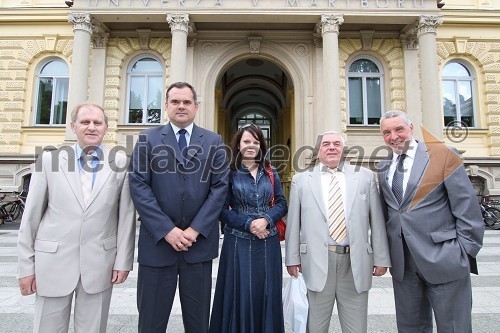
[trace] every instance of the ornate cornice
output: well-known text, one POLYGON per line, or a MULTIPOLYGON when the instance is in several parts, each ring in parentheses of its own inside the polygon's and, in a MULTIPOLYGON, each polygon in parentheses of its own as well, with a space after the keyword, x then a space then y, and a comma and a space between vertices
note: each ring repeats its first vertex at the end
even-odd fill
POLYGON ((321 19, 321 34, 323 35, 327 33, 333 32, 334 33, 339 34, 339 29, 340 25, 344 22, 343 15, 333 14, 322 14, 321 19))
POLYGON ((189 24, 189 14, 167 14, 167 21, 170 26, 172 32, 176 31, 180 31, 185 33, 188 34, 191 30, 192 29, 189 24))
POLYGON ((73 31, 80 30, 81 30, 85 31, 92 35, 93 30, 93 26, 92 19, 91 15, 88 13, 71 13, 69 14, 68 15, 68 22, 72 23, 73 25, 73 31))
POLYGON ((419 37, 424 34, 429 33, 431 33, 436 34, 436 30, 438 26, 443 24, 443 20, 442 17, 438 16, 423 15, 419 17, 419 20, 417 26, 417 36, 419 37))

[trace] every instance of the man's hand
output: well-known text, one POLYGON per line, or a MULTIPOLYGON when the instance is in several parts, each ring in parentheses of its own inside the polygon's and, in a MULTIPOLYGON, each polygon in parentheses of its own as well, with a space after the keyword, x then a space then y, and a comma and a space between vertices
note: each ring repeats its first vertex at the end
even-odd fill
POLYGON ((194 229, 190 228, 193 231, 186 232, 177 227, 176 227, 169 232, 169 233, 164 236, 165 240, 177 251, 187 251, 191 247, 193 242, 196 241, 196 237, 193 237, 191 233, 196 232, 194 229))
POLYGON ((112 273, 112 281, 110 281, 114 284, 120 284, 124 282, 127 278, 129 273, 129 271, 123 271, 113 270, 112 273))
POLYGON ((387 270, 387 267, 374 266, 373 271, 373 276, 381 276, 385 274, 387 270))
POLYGON ((21 293, 24 296, 30 295, 35 293, 36 291, 36 280, 35 275, 32 275, 19 279, 19 285, 21 293))
POLYGON ((266 238, 269 233, 269 231, 267 228, 268 223, 267 219, 263 218, 259 218, 252 221, 250 227, 250 232, 256 236, 260 239, 262 239, 266 238))
POLYGON ((295 265, 291 266, 287 266, 287 270, 290 276, 297 278, 299 272, 302 272, 301 265, 295 265))
POLYGON ((200 233, 191 227, 189 227, 185 230, 184 231, 184 235, 186 238, 191 240, 191 247, 192 243, 196 242, 196 240, 200 233))

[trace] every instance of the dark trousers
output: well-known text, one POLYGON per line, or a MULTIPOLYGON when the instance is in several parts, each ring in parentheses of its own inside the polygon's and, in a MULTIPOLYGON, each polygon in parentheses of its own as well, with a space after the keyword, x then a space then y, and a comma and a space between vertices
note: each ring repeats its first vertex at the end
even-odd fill
POLYGON ((398 331, 402 333, 432 333, 433 329, 432 314, 433 310, 435 318, 438 332, 443 333, 472 332, 471 319, 472 295, 470 276, 446 283, 440 284, 431 284, 424 279, 417 267, 413 259, 405 242, 403 241, 404 248, 405 268, 404 277, 402 281, 393 280, 398 331))
POLYGON ((138 333, 165 333, 172 307, 177 287, 177 281, 179 281, 179 293, 184 327, 186 333, 203 333, 208 331, 211 297, 212 267, 212 261, 191 264, 184 261, 184 256, 180 253, 178 262, 172 266, 162 267, 153 267, 139 264, 137 294, 137 303, 139 315, 138 333))

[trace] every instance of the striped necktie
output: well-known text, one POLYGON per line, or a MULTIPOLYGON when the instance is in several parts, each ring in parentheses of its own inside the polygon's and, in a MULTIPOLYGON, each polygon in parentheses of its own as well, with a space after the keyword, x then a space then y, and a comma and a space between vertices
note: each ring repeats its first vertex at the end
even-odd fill
POLYGON ((407 154, 401 154, 397 159, 397 165, 393 175, 392 186, 392 190, 399 204, 402 202, 404 192, 403 188, 404 172, 404 162, 406 155, 407 154))
POLYGON ((90 198, 92 193, 93 183, 93 164, 92 166, 93 159, 93 155, 82 155, 83 162, 82 167, 80 171, 80 175, 82 187, 83 196, 85 205, 87 207, 90 198))
POLYGON ((342 194, 341 189, 336 176, 337 169, 328 169, 332 174, 329 188, 328 203, 328 211, 329 231, 330 235, 335 242, 340 243, 347 235, 346 225, 345 220, 345 215, 342 194))

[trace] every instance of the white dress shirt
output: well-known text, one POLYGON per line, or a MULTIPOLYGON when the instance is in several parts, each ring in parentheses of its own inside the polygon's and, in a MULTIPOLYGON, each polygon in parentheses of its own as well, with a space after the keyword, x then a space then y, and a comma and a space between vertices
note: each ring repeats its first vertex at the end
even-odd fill
MULTIPOLYGON (((193 128, 193 123, 190 124, 190 125, 184 128, 186 131, 185 135, 186 139, 186 143, 188 147, 189 146, 193 128)), ((182 129, 178 127, 171 122, 170 123, 174 132, 175 133, 177 142, 179 141, 179 135, 180 137, 179 130, 182 129)))
MULTIPOLYGON (((406 189, 412 168, 414 161, 417 147, 418 143, 412 138, 411 142, 410 142, 408 150, 406 152, 406 157, 403 162, 404 173, 403 184, 403 197, 404 197, 406 189)), ((390 187, 392 188, 392 184, 393 176, 397 166, 398 161, 397 160, 400 155, 394 153, 392 159, 390 167, 387 173, 387 180, 390 187)))

